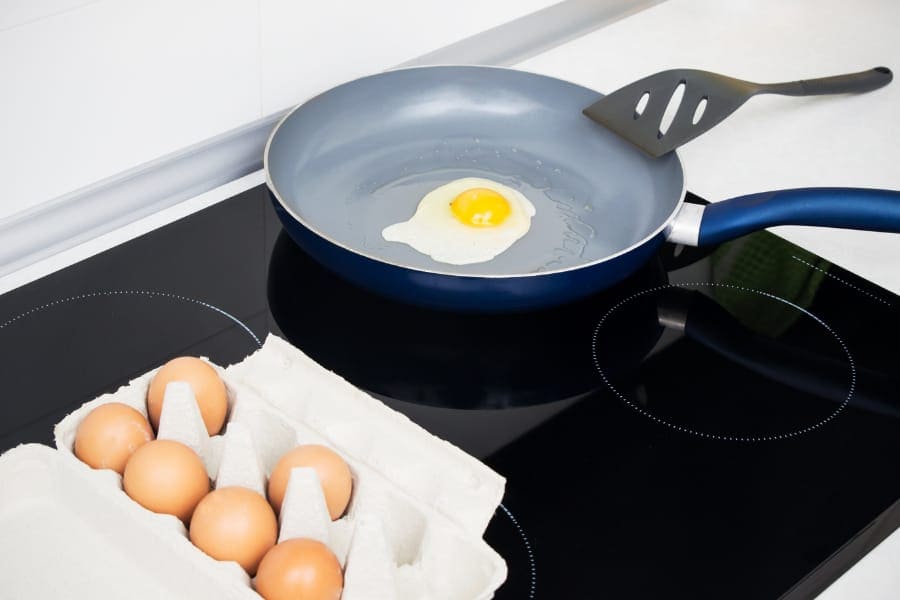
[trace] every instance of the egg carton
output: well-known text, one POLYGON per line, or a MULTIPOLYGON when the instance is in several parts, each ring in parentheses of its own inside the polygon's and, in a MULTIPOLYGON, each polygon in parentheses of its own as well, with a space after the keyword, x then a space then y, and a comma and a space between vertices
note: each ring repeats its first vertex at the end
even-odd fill
MULTIPOLYGON (((292 469, 279 521, 279 541, 303 536, 318 539, 330 547, 345 570, 344 600, 489 599, 506 578, 506 563, 481 537, 502 497, 505 480, 468 454, 434 436, 324 368, 281 339, 270 335, 262 349, 241 362, 225 369, 216 367, 226 384, 229 406, 226 426, 221 435, 208 436, 190 387, 178 381, 168 385, 157 437, 180 441, 200 454, 215 488, 236 484, 264 493, 266 478, 281 456, 298 444, 315 443, 331 447, 350 465, 354 489, 347 511, 339 520, 330 521, 315 470, 292 469)), ((13 454, 24 455, 27 463, 46 463, 38 471, 50 474, 35 485, 40 502, 65 506, 55 521, 55 534, 79 545, 82 532, 90 528, 95 542, 99 535, 119 562, 130 554, 159 580, 142 591, 113 597, 172 597, 152 590, 170 585, 168 568, 186 585, 174 594, 187 597, 260 598, 252 589, 250 578, 237 563, 212 559, 190 543, 185 526, 174 516, 152 513, 124 495, 120 476, 111 470, 92 470, 71 454, 78 424, 96 405, 120 401, 146 414, 146 393, 155 370, 84 405, 63 419, 55 428, 56 453, 39 446, 24 446, 0 457, 0 480, 9 482, 20 461, 13 454)), ((5 536, 4 495, 0 493, 0 518, 5 536)), ((13 492, 9 504, 21 507, 13 492)), ((67 554, 59 542, 53 542, 60 553, 67 554)), ((74 597, 67 585, 65 597, 74 597)))

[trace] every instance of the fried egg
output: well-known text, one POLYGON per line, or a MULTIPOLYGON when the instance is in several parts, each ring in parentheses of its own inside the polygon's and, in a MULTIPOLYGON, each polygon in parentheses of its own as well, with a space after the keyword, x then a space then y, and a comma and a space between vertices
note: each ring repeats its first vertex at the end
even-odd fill
POLYGON ((505 251, 529 231, 536 208, 521 192, 488 179, 471 177, 454 180, 431 191, 422 198, 414 214, 408 221, 392 224, 381 231, 385 241, 405 243, 436 261, 454 265, 463 265, 489 261, 505 251))

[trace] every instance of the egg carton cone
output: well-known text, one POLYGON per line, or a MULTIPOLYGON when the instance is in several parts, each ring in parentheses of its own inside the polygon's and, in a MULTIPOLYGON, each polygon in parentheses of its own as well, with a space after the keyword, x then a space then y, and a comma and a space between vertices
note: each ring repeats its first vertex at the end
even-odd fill
POLYGON ((342 600, 399 600, 396 577, 391 562, 391 550, 384 533, 380 519, 372 515, 365 515, 358 518, 346 561, 346 565, 342 600))
MULTIPOLYGON (((261 461, 256 451, 251 432, 243 423, 233 422, 228 425, 226 433, 222 437, 221 450, 218 454, 218 467, 215 478, 215 488, 241 486, 252 490, 266 497, 266 475, 261 461)), ((201 420, 200 426, 205 428, 201 420)))
MULTIPOLYGON (((200 456, 204 457, 210 454, 208 450, 210 439, 192 388, 188 382, 173 381, 167 384, 164 393, 163 407, 160 414, 160 420, 156 438, 177 441, 187 446, 200 456)), ((208 472, 211 467, 207 466, 208 472)))
POLYGON ((318 475, 313 468, 298 467, 291 470, 279 518, 279 541, 297 538, 315 539, 327 545, 331 544, 329 533, 331 519, 318 475))
MULTIPOLYGON (((190 388, 173 381, 166 389, 158 436, 185 443, 201 456, 214 487, 241 485, 265 495, 266 479, 282 456, 300 444, 322 444, 339 454, 349 465, 354 487, 346 513, 333 522, 327 514, 318 477, 311 469, 293 469, 280 514, 279 541, 303 536, 321 540, 332 550, 343 567, 347 586, 344 598, 395 598, 399 600, 488 600, 507 577, 506 563, 481 537, 502 497, 504 479, 468 454, 439 439, 324 368, 281 339, 270 335, 261 349, 243 361, 225 369, 215 366, 225 382, 229 405, 225 428, 220 434, 208 437, 190 388)), ((203 580, 214 579, 221 598, 260 598, 252 590, 252 582, 237 563, 212 559, 190 543, 185 527, 175 516, 155 514, 135 503, 122 490, 121 477, 111 470, 93 470, 80 462, 72 452, 77 425, 96 406, 110 402, 124 402, 146 415, 146 395, 154 370, 115 391, 90 401, 63 419, 55 428, 57 450, 53 463, 80 475, 70 481, 89 486, 101 513, 110 502, 130 517, 123 520, 121 537, 131 539, 126 547, 108 549, 140 559, 144 545, 164 545, 167 552, 199 566, 203 580), (141 532, 152 531, 154 535, 144 539, 141 532)), ((59 523, 55 536, 68 531, 59 523)))

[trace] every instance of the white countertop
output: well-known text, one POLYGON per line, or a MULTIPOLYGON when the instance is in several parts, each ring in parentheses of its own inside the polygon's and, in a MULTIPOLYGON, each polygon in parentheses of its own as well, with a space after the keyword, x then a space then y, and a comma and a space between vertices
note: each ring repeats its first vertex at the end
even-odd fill
MULTIPOLYGON (((795 0, 788 2, 776 0, 669 0, 517 65, 521 69, 563 78, 607 93, 644 76, 665 69, 683 67, 704 69, 752 81, 779 82, 859 71, 881 65, 900 70, 900 3, 895 0, 795 0)), ((760 191, 797 187, 838 186, 900 189, 900 82, 894 81, 886 87, 868 94, 801 98, 756 96, 720 125, 680 149, 688 189, 711 202, 760 191)), ((793 242, 896 293, 900 293, 900 272, 893 259, 900 254, 900 234, 802 227, 780 227, 774 231, 793 242)))

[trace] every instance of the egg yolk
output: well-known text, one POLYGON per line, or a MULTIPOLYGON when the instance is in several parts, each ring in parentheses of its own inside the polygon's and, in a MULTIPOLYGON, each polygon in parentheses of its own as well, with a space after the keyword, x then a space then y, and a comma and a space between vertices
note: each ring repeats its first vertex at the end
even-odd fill
POLYGON ((457 195, 451 203, 451 209, 456 218, 466 225, 477 227, 491 227, 499 225, 509 216, 511 209, 508 201, 500 194, 495 191, 484 188, 472 188, 457 195))

